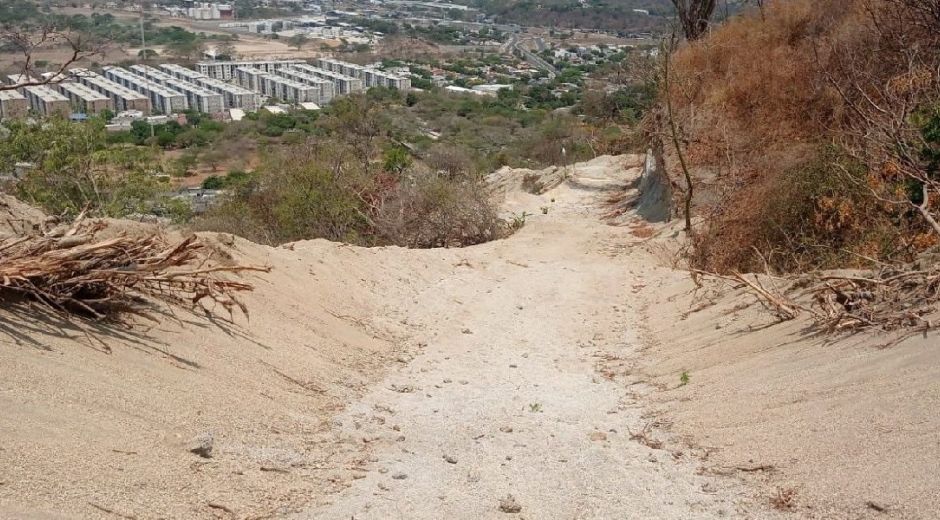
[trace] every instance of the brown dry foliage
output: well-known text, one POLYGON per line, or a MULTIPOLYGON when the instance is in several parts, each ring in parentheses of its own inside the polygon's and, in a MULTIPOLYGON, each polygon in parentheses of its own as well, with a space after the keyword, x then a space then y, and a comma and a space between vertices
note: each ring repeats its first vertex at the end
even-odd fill
MULTIPOLYGON (((924 236, 929 227, 911 208, 894 202, 889 194, 905 180, 900 174, 890 177, 892 164, 916 174, 916 161, 893 160, 891 146, 877 146, 868 141, 877 118, 863 110, 869 96, 897 120, 898 135, 914 137, 913 127, 903 113, 936 102, 937 68, 924 67, 940 65, 936 13, 930 11, 932 0, 794 0, 769 4, 763 14, 749 13, 727 23, 707 37, 687 45, 673 55, 670 97, 682 130, 682 145, 694 173, 696 193, 694 213, 704 218, 694 238, 693 265, 710 271, 763 270, 767 261, 772 269, 793 270, 863 264, 866 257, 906 261, 936 241, 924 236)), ((887 130, 876 135, 884 145, 895 137, 887 130)), ((669 167, 676 163, 674 150, 666 149, 669 167)))
POLYGON ((235 297, 236 293, 253 290, 251 285, 225 276, 250 271, 269 271, 266 267, 207 265, 208 257, 203 251, 204 246, 195 235, 173 244, 156 234, 132 234, 121 232, 110 238, 101 238, 100 233, 109 227, 103 222, 88 223, 81 216, 69 227, 59 227, 40 234, 20 233, 0 238, 0 306, 17 305, 24 299, 38 303, 57 313, 72 314, 96 319, 117 318, 126 313, 149 317, 155 302, 209 311, 214 307, 220 307, 230 314, 239 309, 247 316, 247 308, 235 297))

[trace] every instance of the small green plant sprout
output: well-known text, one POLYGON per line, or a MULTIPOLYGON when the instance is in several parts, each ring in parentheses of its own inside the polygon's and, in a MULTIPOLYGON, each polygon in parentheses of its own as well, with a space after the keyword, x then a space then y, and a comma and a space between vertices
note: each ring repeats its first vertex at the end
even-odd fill
POLYGON ((688 384, 690 380, 690 379, 689 375, 687 371, 683 371, 680 376, 680 386, 684 386, 688 384))
POLYGON ((530 405, 529 403, 529 408, 530 412, 537 413, 542 411, 542 405, 539 403, 531 403, 530 405))
POLYGON ((524 226, 526 222, 527 212, 523 211, 521 214, 517 214, 513 215, 512 220, 510 223, 510 227, 512 230, 516 230, 520 229, 524 226))

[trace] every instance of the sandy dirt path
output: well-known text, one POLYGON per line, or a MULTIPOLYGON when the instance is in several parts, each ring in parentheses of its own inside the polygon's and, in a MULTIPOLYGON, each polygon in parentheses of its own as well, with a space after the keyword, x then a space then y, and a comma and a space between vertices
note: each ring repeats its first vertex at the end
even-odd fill
POLYGON ((643 280, 623 253, 639 241, 625 228, 602 224, 599 200, 637 174, 637 169, 613 168, 614 178, 604 174, 617 159, 604 158, 580 167, 566 183, 542 196, 516 195, 506 203, 512 210, 535 212, 522 231, 510 239, 473 248, 440 252, 456 266, 454 275, 444 277, 394 312, 412 326, 420 350, 411 362, 392 372, 339 417, 333 425, 345 435, 366 444, 370 455, 359 476, 345 492, 331 497, 297 518, 418 519, 428 518, 651 519, 746 517, 748 495, 732 480, 696 475, 694 466, 630 438, 648 422, 630 390, 602 369, 632 356, 638 342, 630 289, 643 280))

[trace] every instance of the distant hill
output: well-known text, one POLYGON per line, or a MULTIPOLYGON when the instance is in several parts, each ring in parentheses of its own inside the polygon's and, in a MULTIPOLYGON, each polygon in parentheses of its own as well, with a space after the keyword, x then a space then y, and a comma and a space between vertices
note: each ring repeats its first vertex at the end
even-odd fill
POLYGON ((465 0, 461 2, 480 8, 488 15, 496 17, 500 22, 563 28, 574 28, 597 29, 621 32, 643 32, 662 28, 667 22, 673 11, 671 0, 465 0))

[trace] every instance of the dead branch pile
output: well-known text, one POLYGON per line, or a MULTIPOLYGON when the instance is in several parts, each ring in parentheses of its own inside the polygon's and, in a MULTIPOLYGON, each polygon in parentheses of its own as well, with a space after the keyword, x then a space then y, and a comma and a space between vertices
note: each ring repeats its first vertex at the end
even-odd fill
POLYGON ((731 282, 756 296, 759 303, 782 321, 795 319, 804 313, 812 315, 817 329, 829 334, 868 331, 892 332, 901 331, 912 334, 932 330, 936 323, 930 319, 940 311, 940 263, 929 262, 920 265, 886 266, 876 272, 857 274, 812 273, 796 278, 782 278, 790 290, 779 290, 776 286, 770 289, 762 283, 760 275, 723 275, 697 270, 693 271, 693 277, 709 277, 731 282))
POLYGON ((937 311, 937 305, 940 300, 940 266, 935 265, 929 268, 912 270, 884 269, 869 276, 858 276, 830 275, 820 277, 820 283, 812 288, 815 301, 817 323, 828 332, 852 331, 870 329, 888 332, 903 329, 911 329, 915 331, 926 331, 932 329, 934 324, 929 317, 937 311))
POLYGON ((203 253, 203 244, 193 235, 172 246, 159 236, 132 236, 125 233, 111 238, 99 239, 95 236, 107 226, 102 223, 86 223, 80 218, 71 227, 54 230, 37 236, 21 235, 0 239, 0 306, 25 298, 42 304, 57 312, 99 319, 130 313, 145 316, 154 302, 201 308, 210 313, 214 306, 221 306, 231 315, 236 308, 247 314, 247 308, 235 297, 236 293, 253 290, 250 284, 221 276, 249 271, 269 271, 264 267, 238 266, 207 266, 208 255, 203 253))

